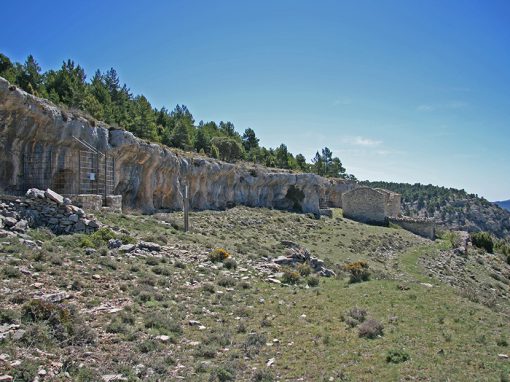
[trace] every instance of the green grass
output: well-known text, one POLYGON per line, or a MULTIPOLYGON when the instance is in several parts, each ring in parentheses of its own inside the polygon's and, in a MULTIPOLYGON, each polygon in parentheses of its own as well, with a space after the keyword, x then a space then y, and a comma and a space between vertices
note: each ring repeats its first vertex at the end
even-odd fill
MULTIPOLYGON (((235 208, 224 212, 194 212, 190 214, 191 232, 183 233, 179 228, 183 213, 159 214, 155 216, 100 214, 100 219, 111 226, 127 230, 133 239, 166 242, 166 249, 156 257, 106 254, 85 255, 76 236, 53 237, 39 231, 30 233, 44 241, 44 253, 20 247, 14 240, 0 242, 2 269, 42 264, 37 279, 49 291, 67 291, 73 296, 61 303, 64 308, 73 306, 86 327, 96 333, 97 343, 72 347, 52 341, 40 342, 40 350, 56 355, 62 359, 72 379, 78 380, 87 375, 122 374, 131 380, 165 380, 206 381, 232 377, 236 380, 310 380, 389 381, 408 380, 455 381, 459 380, 498 381, 510 372, 510 363, 498 359, 498 353, 508 353, 509 326, 506 315, 464 298, 458 290, 430 277, 420 264, 419 258, 440 255, 445 242, 431 243, 399 229, 368 226, 342 219, 340 210, 335 210, 333 219, 314 220, 304 215, 261 209, 235 208), (266 257, 277 257, 285 252, 280 240, 293 240, 304 246, 338 273, 337 278, 321 278, 318 286, 307 288, 306 274, 298 284, 284 287, 266 282, 266 276, 255 268, 266 257), (365 308, 369 317, 384 324, 384 335, 376 339, 359 338, 357 327, 350 327, 344 320, 345 313, 354 307, 365 308), (341 271, 344 264, 361 260, 369 262, 371 274, 369 281, 349 285, 349 275, 341 271), (226 248, 237 267, 209 261, 209 255, 214 248, 226 248), (405 354, 410 358, 400 363, 386 361, 390 351, 405 354), (139 364, 154 365, 154 374, 134 370, 139 364), (273 357, 275 362, 269 369, 265 364, 273 357), (51 263, 54 257, 62 260, 57 264, 51 263), (168 340, 162 341, 159 336, 169 336, 168 340), (123 310, 108 313, 114 307, 123 310), (85 356, 92 351, 95 359, 85 356), (420 284, 431 283, 432 288, 420 284)), ((37 293, 32 276, 13 271, 18 277, 3 277, 2 286, 18 292, 0 295, 0 305, 16 321, 28 297, 37 293)), ((28 359, 33 349, 24 342, 11 340, 0 343, 0 352, 10 354, 11 359, 28 359)), ((38 357, 36 366, 50 367, 53 358, 38 357)), ((480 266, 477 270, 482 281, 491 277, 480 266)))

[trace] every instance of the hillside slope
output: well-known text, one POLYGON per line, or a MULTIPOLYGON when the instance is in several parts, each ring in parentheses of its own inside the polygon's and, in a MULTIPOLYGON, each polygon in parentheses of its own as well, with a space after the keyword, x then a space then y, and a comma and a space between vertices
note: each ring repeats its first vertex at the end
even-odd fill
POLYGON ((465 230, 470 232, 479 231, 487 231, 500 238, 510 238, 510 212, 476 195, 467 193, 463 190, 428 185, 385 182, 368 182, 361 182, 372 187, 379 187, 400 193, 402 197, 401 209, 404 215, 415 217, 426 217, 434 219, 438 225, 454 230, 465 230))
POLYGON ((190 215, 192 233, 181 232, 182 213, 158 214, 149 216, 104 214, 97 217, 112 228, 90 236, 78 235, 56 237, 44 230, 29 230, 28 234, 42 249, 23 247, 18 239, 0 238, 0 328, 5 341, 0 341, 1 371, 20 381, 32 381, 37 373, 46 380, 96 381, 103 380, 154 381, 330 381, 448 380, 508 380, 510 365, 507 360, 510 268, 501 257, 474 251, 467 257, 454 255, 445 241, 430 242, 402 230, 364 225, 340 218, 340 211, 336 210, 334 219, 313 219, 292 213, 243 207, 221 212, 195 212, 190 215), (337 273, 337 277, 317 277, 302 265, 289 273, 270 260, 289 252, 287 239, 305 247, 337 273), (344 266, 355 261, 367 261, 371 278, 365 282, 349 283, 349 275, 344 266), (108 249, 107 244, 112 235, 124 244, 139 243, 137 250, 108 249), (212 262, 211 251, 222 246, 231 254, 225 261, 212 262), (296 282, 284 286, 279 281, 296 282))

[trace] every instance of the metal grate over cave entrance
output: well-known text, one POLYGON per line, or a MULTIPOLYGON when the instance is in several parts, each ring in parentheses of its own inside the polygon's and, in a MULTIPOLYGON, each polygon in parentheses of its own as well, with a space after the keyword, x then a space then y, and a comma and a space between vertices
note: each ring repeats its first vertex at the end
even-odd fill
POLYGON ((22 169, 18 183, 19 192, 24 192, 28 189, 33 187, 41 189, 49 188, 61 194, 91 194, 110 195, 114 193, 115 179, 115 158, 92 148, 85 150, 61 147, 57 150, 37 144, 32 150, 22 154, 22 169))

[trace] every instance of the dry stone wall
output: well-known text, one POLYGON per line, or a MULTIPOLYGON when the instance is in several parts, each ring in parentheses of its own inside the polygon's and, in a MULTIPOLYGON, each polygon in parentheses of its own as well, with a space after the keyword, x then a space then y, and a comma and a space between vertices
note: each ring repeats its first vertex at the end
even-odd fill
POLYGON ((44 191, 36 189, 29 189, 25 197, 18 198, 10 196, 0 196, 0 228, 6 236, 10 233, 25 233, 28 228, 46 227, 56 234, 87 233, 91 233, 95 231, 99 228, 100 224, 92 215, 88 215, 80 208, 71 204, 70 200, 48 190, 44 191))
POLYGON ((343 213, 345 217, 358 221, 371 224, 386 225, 388 217, 397 216, 400 214, 400 195, 383 189, 375 189, 367 187, 358 187, 346 192, 342 194, 342 203, 343 213))
POLYGON ((408 217, 390 217, 389 220, 390 223, 397 225, 417 235, 433 240, 435 237, 435 223, 431 220, 426 220, 416 219, 408 217))
POLYGON ((365 223, 376 224, 385 224, 386 220, 386 203, 385 196, 383 193, 367 187, 361 187, 354 190, 344 193, 342 197, 342 205, 344 217, 365 223))

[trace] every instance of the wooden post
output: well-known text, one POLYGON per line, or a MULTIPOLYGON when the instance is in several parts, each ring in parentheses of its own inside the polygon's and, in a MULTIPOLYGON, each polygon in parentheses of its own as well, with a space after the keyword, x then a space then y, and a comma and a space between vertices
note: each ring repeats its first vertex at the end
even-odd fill
POLYGON ((188 189, 188 185, 185 185, 185 189, 183 205, 184 215, 184 231, 187 232, 189 231, 189 200, 188 189))

